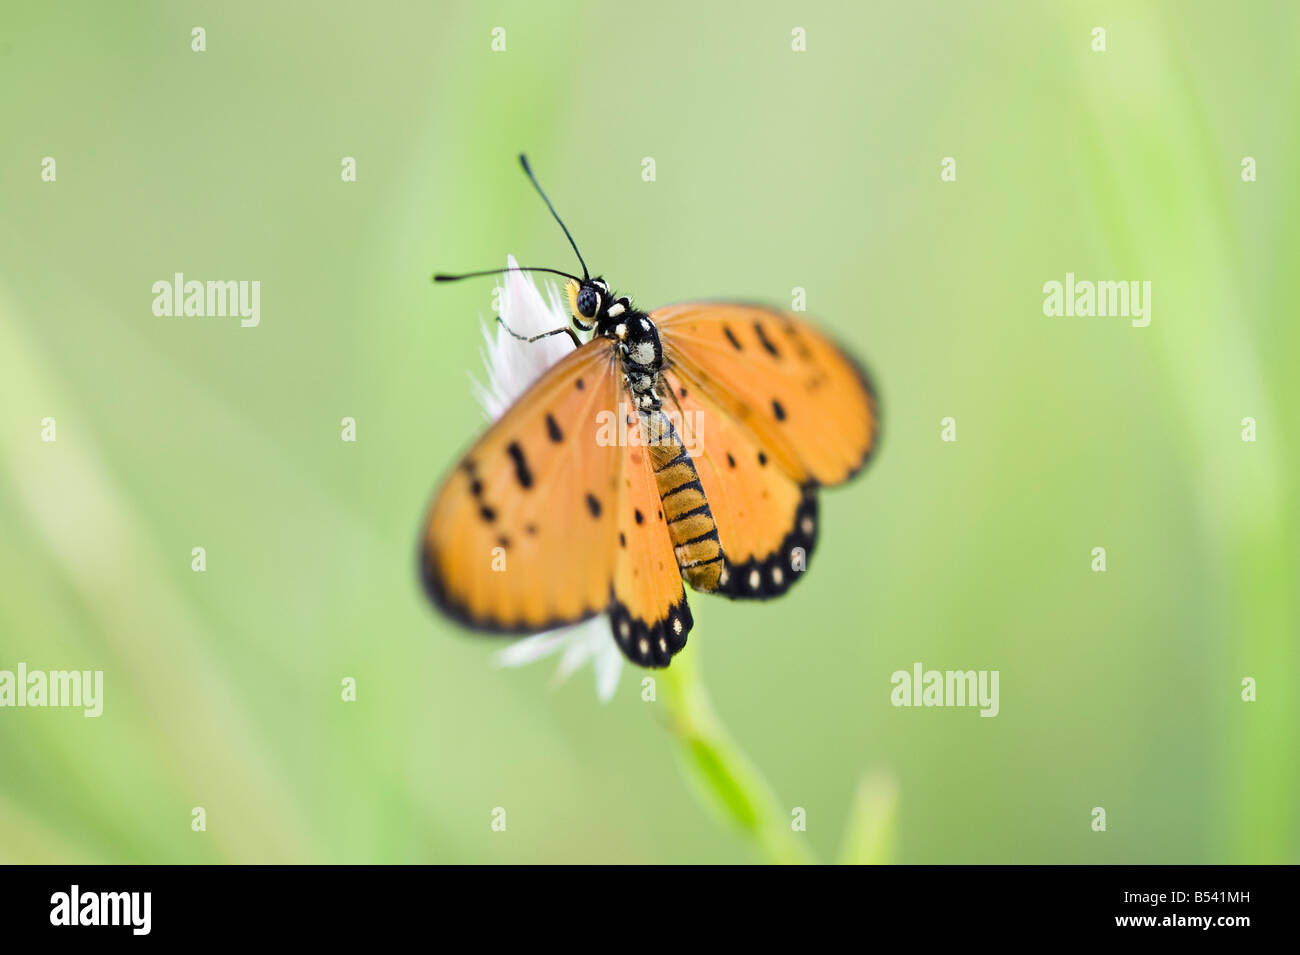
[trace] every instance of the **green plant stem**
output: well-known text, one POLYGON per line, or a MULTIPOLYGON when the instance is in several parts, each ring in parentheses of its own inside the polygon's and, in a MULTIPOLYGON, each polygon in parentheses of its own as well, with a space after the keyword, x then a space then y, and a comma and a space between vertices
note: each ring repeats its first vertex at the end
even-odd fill
POLYGON ((806 833, 793 831, 791 809, 781 805, 769 785, 732 739, 715 712, 700 674, 698 650, 679 655, 659 678, 668 717, 668 727, 675 740, 683 772, 699 798, 714 814, 749 837, 766 860, 777 864, 809 864, 817 862, 805 843, 806 833))

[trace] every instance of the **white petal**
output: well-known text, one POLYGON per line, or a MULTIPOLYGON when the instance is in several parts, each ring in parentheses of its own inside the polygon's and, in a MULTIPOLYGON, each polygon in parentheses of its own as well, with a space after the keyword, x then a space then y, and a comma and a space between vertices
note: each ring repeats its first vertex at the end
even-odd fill
MULTIPOLYGON (((546 370, 573 350, 572 340, 565 334, 554 335, 529 342, 516 337, 499 322, 484 330, 487 347, 484 357, 488 373, 488 383, 478 388, 478 397, 494 420, 527 390, 546 370)), ((568 326, 570 321, 561 296, 554 283, 548 283, 548 304, 526 272, 510 271, 505 273, 504 283, 499 294, 501 321, 518 335, 528 337, 568 326)), ((518 269, 516 258, 508 256, 507 268, 518 269)))
POLYGON ((579 637, 575 637, 569 641, 555 671, 554 680, 556 684, 563 682, 591 658, 594 653, 594 649, 588 641, 579 637))
POLYGON ((494 662, 501 667, 519 667, 538 661, 558 651, 566 644, 566 628, 536 634, 517 641, 494 654, 494 662))
POLYGON ((624 656, 615 643, 611 636, 607 635, 604 646, 597 651, 593 660, 593 667, 595 674, 597 697, 606 704, 613 697, 618 685, 624 664, 624 656))
MULTIPOLYGON (((505 275, 505 285, 502 296, 502 315, 511 328, 520 334, 529 336, 567 325, 568 316, 561 312, 558 316, 545 300, 530 277, 531 273, 519 271, 507 271, 505 275)), ((545 344, 557 346, 551 349, 557 359, 571 349, 572 345, 565 335, 563 339, 557 338, 544 340, 545 344)), ((506 263, 509 269, 517 270, 519 266, 512 254, 506 263)), ((556 304, 559 296, 551 294, 551 303, 556 304)))
POLYGON ((598 698, 603 702, 608 702, 614 695, 623 667, 624 657, 613 640, 608 616, 603 614, 570 628, 569 642, 557 668, 555 679, 557 683, 566 679, 589 660, 593 663, 598 698))
POLYGON ((569 628, 569 644, 557 667, 556 676, 557 682, 565 680, 586 662, 594 657, 605 642, 612 643, 609 619, 606 615, 602 614, 569 628))

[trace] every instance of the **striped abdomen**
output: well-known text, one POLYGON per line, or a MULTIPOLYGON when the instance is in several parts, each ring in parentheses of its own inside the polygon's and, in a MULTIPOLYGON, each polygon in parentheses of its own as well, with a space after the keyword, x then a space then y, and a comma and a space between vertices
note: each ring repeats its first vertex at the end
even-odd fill
POLYGON ((716 591, 725 562, 715 523, 693 462, 671 422, 662 409, 642 413, 643 432, 648 436, 648 451, 676 559, 684 577, 696 590, 716 591))

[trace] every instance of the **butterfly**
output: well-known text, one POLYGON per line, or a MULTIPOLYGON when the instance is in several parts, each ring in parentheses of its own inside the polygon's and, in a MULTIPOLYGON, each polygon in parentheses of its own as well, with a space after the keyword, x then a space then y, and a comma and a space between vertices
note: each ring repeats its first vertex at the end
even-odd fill
POLYGON ((523 267, 434 276, 440 283, 516 270, 564 276, 572 323, 527 340, 567 333, 575 346, 523 394, 466 453, 435 494, 423 526, 419 551, 424 586, 437 608, 473 629, 502 633, 535 633, 608 613, 613 638, 629 660, 644 667, 665 667, 685 645, 693 622, 684 587, 737 599, 767 599, 783 594, 804 574, 819 531, 818 490, 853 478, 871 458, 879 440, 878 402, 872 384, 859 364, 822 332, 796 315, 757 305, 699 302, 642 311, 599 276, 592 277, 572 237, 522 155, 520 164, 564 232, 582 268, 582 277, 556 269, 523 267))

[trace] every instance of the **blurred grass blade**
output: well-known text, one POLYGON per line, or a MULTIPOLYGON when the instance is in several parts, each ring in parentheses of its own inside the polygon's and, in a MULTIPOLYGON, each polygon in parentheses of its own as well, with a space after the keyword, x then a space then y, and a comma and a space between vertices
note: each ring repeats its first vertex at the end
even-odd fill
POLYGON ((892 774, 880 772, 864 776, 860 782, 850 807, 850 813, 840 860, 842 864, 859 865, 896 864, 898 856, 898 821, 900 798, 897 780, 892 774))

